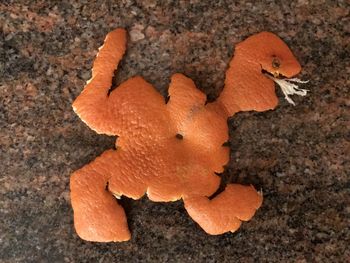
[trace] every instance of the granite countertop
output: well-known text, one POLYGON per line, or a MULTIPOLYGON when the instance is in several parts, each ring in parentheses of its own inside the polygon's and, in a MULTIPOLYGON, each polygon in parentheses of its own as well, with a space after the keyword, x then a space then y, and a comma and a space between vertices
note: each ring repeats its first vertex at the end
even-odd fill
POLYGON ((0 161, 0 262, 344 262, 350 259, 349 245, 350 239, 349 225, 350 211, 349 185, 350 170, 349 13, 350 7, 348 1, 283 1, 258 1, 241 1, 235 4, 230 1, 53 1, 11 0, 0 3, 0 161), (126 27, 130 33, 127 53, 116 78, 117 83, 139 73, 165 96, 171 74, 178 72, 186 74, 211 98, 215 98, 222 89, 225 71, 234 49, 234 44, 254 33, 267 30, 278 34, 291 48, 304 68, 299 78, 311 80, 306 87, 311 91, 307 97, 294 97, 297 104, 294 108, 286 102, 279 90, 280 105, 275 111, 240 113, 230 120, 231 160, 223 176, 225 181, 251 183, 264 190, 264 204, 254 218, 235 233, 213 236, 206 235, 187 215, 182 202, 166 203, 153 203, 145 198, 139 201, 123 199, 133 240, 123 243, 92 243, 81 240, 75 233, 69 194, 69 177, 71 173, 113 146, 114 138, 95 134, 72 111, 71 104, 89 78, 93 59, 106 34, 116 27, 126 27))

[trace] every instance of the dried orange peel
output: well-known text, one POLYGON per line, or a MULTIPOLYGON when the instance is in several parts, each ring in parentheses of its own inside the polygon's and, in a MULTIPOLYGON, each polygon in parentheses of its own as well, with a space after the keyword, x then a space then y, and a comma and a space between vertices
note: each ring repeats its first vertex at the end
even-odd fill
POLYGON ((92 162, 72 174, 70 184, 75 228, 79 236, 85 240, 102 242, 130 240, 130 235, 124 210, 116 200, 122 196, 138 199, 146 194, 151 201, 166 202, 182 199, 190 216, 209 234, 219 234, 238 229, 242 221, 250 220, 261 205, 263 196, 252 187, 229 183, 224 191, 210 200, 219 187, 221 173, 229 159, 229 148, 222 145, 228 140, 227 118, 239 111, 255 110, 262 111, 275 108, 277 104, 273 77, 280 74, 290 77, 298 73, 301 68, 289 49, 276 35, 264 32, 253 36, 238 44, 226 76, 224 91, 215 102, 206 104, 206 96, 197 88, 192 80, 181 74, 172 75, 169 91, 170 98, 167 103, 154 87, 138 75, 124 82, 109 94, 114 70, 122 58, 126 48, 126 30, 116 29, 108 34, 98 54, 93 66, 91 79, 73 104, 74 110, 87 125, 98 133, 118 136, 115 150, 108 150, 92 162), (268 78, 262 73, 262 69, 271 74, 268 78), (277 58, 279 65, 275 66, 277 58))

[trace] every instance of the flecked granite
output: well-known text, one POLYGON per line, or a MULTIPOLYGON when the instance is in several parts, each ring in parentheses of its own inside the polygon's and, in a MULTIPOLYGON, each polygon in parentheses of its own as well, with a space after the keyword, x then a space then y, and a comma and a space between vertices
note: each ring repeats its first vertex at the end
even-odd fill
POLYGON ((31 1, 5 1, 0 2, 0 104, 0 262, 349 262, 350 226, 350 144, 349 37, 350 33, 349 2, 328 0, 270 1, 173 1, 31 1), (106 33, 117 27, 126 27, 131 34, 127 52, 115 81, 119 82, 139 73, 165 96, 171 73, 182 72, 189 76, 213 100, 223 87, 224 74, 234 49, 234 44, 254 33, 265 30, 277 33, 291 48, 303 66, 300 78, 311 80, 306 86, 311 92, 307 97, 294 97, 297 104, 294 108, 286 102, 279 90, 280 104, 276 110, 262 113, 251 112, 238 114, 230 120, 231 160, 223 176, 225 181, 251 183, 263 190, 265 198, 262 207, 251 221, 244 224, 237 233, 217 236, 208 236, 188 217, 181 201, 173 203, 152 203, 145 198, 140 201, 123 199, 133 240, 123 243, 92 243, 81 240, 74 231, 69 192, 69 177, 72 172, 92 160, 106 149, 113 147, 114 138, 95 134, 72 111, 71 104, 89 78, 93 59, 106 33))

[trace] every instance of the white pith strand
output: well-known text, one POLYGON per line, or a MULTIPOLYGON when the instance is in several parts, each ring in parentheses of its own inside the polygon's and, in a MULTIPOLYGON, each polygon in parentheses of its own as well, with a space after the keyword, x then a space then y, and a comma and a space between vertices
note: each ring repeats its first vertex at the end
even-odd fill
POLYGON ((295 105, 294 101, 288 96, 291 95, 295 94, 301 96, 306 96, 309 90, 299 88, 297 84, 294 83, 300 83, 302 84, 310 82, 308 80, 304 81, 297 78, 285 79, 280 79, 270 76, 270 78, 280 86, 282 91, 284 94, 287 101, 291 104, 295 105))

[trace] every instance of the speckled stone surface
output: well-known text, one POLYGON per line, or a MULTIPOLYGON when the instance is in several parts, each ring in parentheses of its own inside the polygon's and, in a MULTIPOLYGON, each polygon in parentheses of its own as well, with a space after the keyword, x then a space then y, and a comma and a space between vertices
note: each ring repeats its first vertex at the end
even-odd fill
POLYGON ((140 1, 41 1, 24 0, 20 1, 1 1, 0 6, 0 200, 0 262, 347 262, 350 258, 349 248, 350 188, 350 131, 349 2, 344 0, 252 1, 140 1), (234 49, 234 44, 254 33, 266 30, 276 33, 289 45, 303 66, 301 78, 310 79, 308 96, 295 98, 297 107, 289 105, 278 90, 280 105, 275 111, 239 114, 230 120, 231 160, 224 175, 224 181, 252 183, 263 190, 265 198, 263 205, 251 222, 245 223, 237 233, 218 236, 207 236, 187 215, 182 203, 152 203, 145 198, 139 201, 123 200, 133 238, 129 242, 104 244, 85 242, 75 234, 69 196, 69 177, 72 172, 92 160, 106 149, 113 147, 114 138, 94 134, 72 111, 71 104, 89 78, 93 59, 106 33, 117 27, 126 27, 130 33, 127 53, 116 78, 117 83, 139 73, 165 96, 171 74, 181 72, 191 77, 210 98, 215 98, 223 87, 224 74, 234 49))

